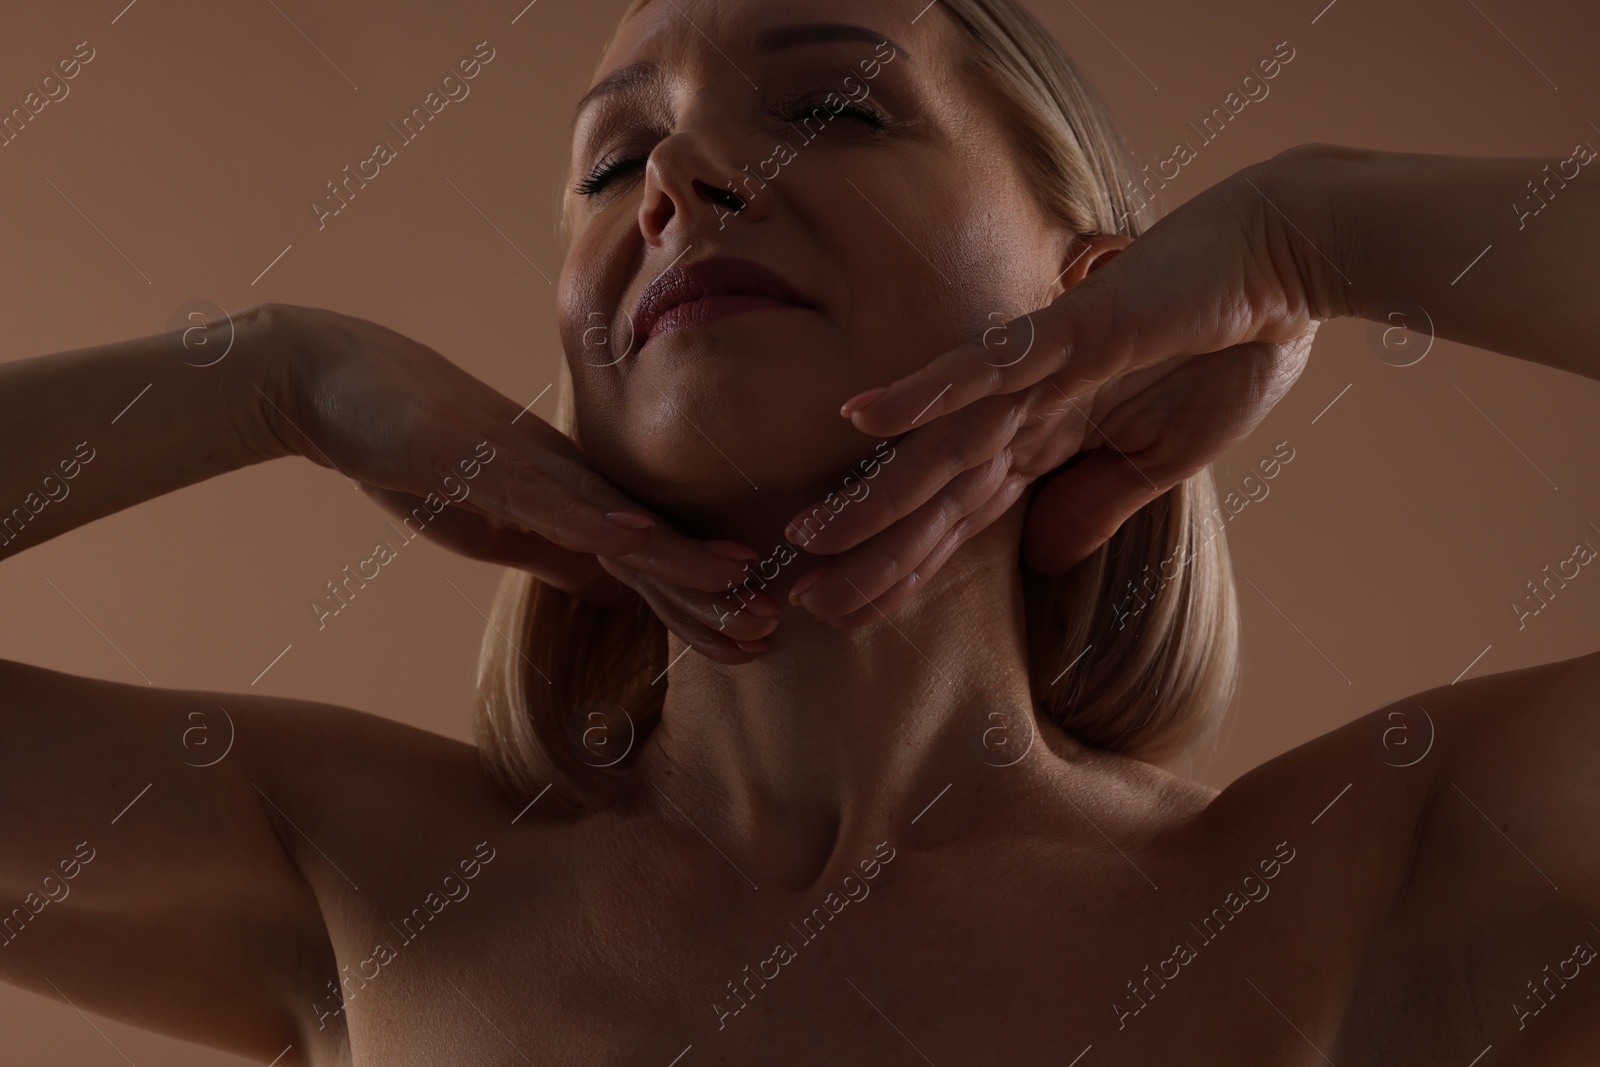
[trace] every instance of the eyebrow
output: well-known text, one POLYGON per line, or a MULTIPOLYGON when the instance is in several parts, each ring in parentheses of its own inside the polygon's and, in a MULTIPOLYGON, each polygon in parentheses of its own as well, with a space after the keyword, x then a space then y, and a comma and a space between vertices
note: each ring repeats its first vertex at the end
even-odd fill
POLYGON ((575 114, 580 115, 591 104, 602 97, 626 90, 648 85, 656 81, 658 76, 658 69, 655 64, 647 61, 640 61, 618 69, 591 88, 580 100, 575 110, 575 114))
POLYGON ((910 60, 911 56, 904 49, 881 33, 859 25, 835 23, 810 23, 777 28, 765 34, 758 43, 758 51, 773 52, 810 44, 856 41, 868 43, 887 43, 899 54, 910 60))
MULTIPOLYGON (((757 45, 759 52, 771 53, 809 45, 842 42, 886 43, 900 56, 913 62, 909 52, 883 34, 860 25, 837 23, 809 23, 776 28, 763 35, 757 45)), ((653 62, 641 61, 618 69, 591 88, 580 100, 574 114, 580 114, 591 104, 602 97, 652 84, 659 78, 659 69, 653 62)))

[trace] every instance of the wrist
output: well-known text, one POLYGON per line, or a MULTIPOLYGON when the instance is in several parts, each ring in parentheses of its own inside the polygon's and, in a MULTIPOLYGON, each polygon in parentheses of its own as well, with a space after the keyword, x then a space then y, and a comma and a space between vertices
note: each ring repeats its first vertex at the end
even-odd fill
POLYGON ((1353 207, 1361 194, 1378 152, 1325 143, 1308 143, 1292 147, 1250 169, 1248 174, 1267 204, 1262 205, 1270 237, 1269 246, 1285 260, 1291 277, 1298 277, 1308 314, 1320 321, 1342 317, 1365 317, 1362 303, 1375 295, 1352 283, 1363 272, 1355 265, 1361 253, 1360 210, 1353 207))
POLYGON ((227 386, 228 405, 238 436, 250 452, 264 461, 300 454, 298 433, 294 430, 296 401, 303 343, 292 306, 272 303, 255 305, 230 315, 234 335, 227 386))

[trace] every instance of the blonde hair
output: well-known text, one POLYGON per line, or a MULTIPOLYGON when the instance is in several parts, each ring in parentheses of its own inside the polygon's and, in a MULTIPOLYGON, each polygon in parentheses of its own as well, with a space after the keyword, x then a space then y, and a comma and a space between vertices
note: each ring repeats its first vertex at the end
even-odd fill
MULTIPOLYGON (((1237 598, 1209 466, 1138 511, 1099 549, 1063 575, 1043 575, 1019 560, 1024 591, 1028 670, 1035 707, 1079 743, 1151 761, 1178 753, 1218 721, 1234 695, 1239 673, 1237 598)), ((572 817, 614 801, 627 776, 626 759, 604 767, 581 738, 585 730, 617 731, 626 747, 636 747, 659 722, 666 686, 655 681, 667 669, 667 629, 641 600, 631 609, 613 609, 576 598, 521 570, 510 569, 499 586, 481 648, 475 734, 486 770, 497 782, 524 799, 549 791, 544 807, 572 817)), ((1055 40, 1013 0, 939 0, 937 7, 966 34, 965 67, 995 99, 1029 184, 1049 213, 1081 236, 1116 233, 1137 236, 1144 228, 1130 203, 1136 166, 1106 107, 1055 40)), ((563 360, 556 426, 570 437, 576 428, 571 375, 563 360)), ((572 192, 564 186, 558 230, 567 242, 572 192)), ((651 0, 634 0, 618 23, 620 27, 651 0)))

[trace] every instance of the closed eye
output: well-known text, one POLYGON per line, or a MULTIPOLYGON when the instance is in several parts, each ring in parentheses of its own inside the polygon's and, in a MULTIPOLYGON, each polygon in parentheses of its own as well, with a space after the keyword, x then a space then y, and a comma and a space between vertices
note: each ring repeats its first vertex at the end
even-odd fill
MULTIPOLYGON (((874 131, 885 131, 890 125, 889 119, 876 109, 858 102, 848 102, 836 112, 826 104, 827 93, 810 92, 781 104, 777 110, 778 117, 790 123, 807 119, 827 125, 833 118, 846 116, 874 131)), ((594 196, 600 193, 618 176, 630 170, 641 168, 648 160, 648 154, 603 159, 575 187, 574 191, 583 196, 594 196)))
POLYGON ((832 118, 846 115, 876 130, 886 129, 889 125, 888 118, 876 109, 858 102, 847 103, 837 112, 828 107, 825 101, 829 93, 818 93, 812 92, 790 100, 779 106, 779 115, 787 121, 793 122, 808 117, 825 123, 832 118))
POLYGON ((618 175, 627 170, 641 167, 648 161, 648 155, 637 155, 617 159, 605 158, 592 171, 575 186, 575 192, 584 196, 594 196, 600 192, 618 175))

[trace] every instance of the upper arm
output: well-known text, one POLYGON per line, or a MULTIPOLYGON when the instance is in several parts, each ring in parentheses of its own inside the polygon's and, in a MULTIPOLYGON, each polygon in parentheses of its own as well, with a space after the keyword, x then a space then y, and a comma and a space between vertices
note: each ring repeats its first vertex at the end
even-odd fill
POLYGON ((1438 760, 1431 789, 1427 832, 1433 862, 1503 862, 1528 902, 1585 901, 1600 910, 1600 653, 1497 675, 1464 685, 1461 695, 1445 708, 1438 724, 1438 760))
POLYGON ((1398 934, 1432 988, 1428 1000, 1445 1003, 1486 1042, 1554 1055, 1594 1049, 1600 1038, 1600 970, 1600 963, 1572 962, 1600 949, 1600 790, 1600 653, 1492 676, 1421 695, 1437 718, 1437 759, 1398 934))
POLYGON ((265 1061, 295 1046, 279 1063, 307 1063, 300 992, 337 973, 319 905, 276 831, 264 790, 273 788, 269 738, 276 700, 160 689, 87 679, 0 659, 0 978, 98 1013, 265 1061))

